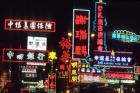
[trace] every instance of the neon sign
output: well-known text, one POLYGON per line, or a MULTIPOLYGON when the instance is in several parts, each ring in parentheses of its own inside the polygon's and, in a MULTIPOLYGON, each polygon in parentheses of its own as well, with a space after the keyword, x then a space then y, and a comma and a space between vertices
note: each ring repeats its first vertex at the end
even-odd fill
POLYGON ((78 9, 73 9, 73 39, 72 44, 73 42, 72 51, 72 58, 85 58, 88 54, 89 56, 89 42, 90 36, 89 38, 90 32, 90 10, 78 9))
POLYGON ((120 82, 120 80, 116 79, 110 79, 102 78, 101 76, 95 75, 95 76, 92 74, 81 74, 80 73, 79 78, 80 83, 94 83, 92 82, 100 83, 104 83, 115 84, 119 84, 120 82))
POLYGON ((48 55, 46 51, 39 51, 33 50, 19 49, 11 49, 5 48, 3 49, 2 62, 44 62, 44 63, 48 62, 48 55))
POLYGON ((134 74, 132 73, 119 72, 107 71, 109 72, 105 72, 105 75, 108 77, 106 78, 115 79, 134 79, 134 74))
POLYGON ((95 31, 97 31, 97 50, 101 52, 102 50, 103 52, 103 48, 105 44, 105 36, 104 38, 105 34, 104 30, 106 29, 104 29, 105 25, 105 18, 103 14, 104 6, 106 3, 104 3, 100 1, 101 2, 95 2, 95 23, 94 21, 95 26, 94 24, 95 31))
POLYGON ((121 83, 127 84, 130 83, 131 84, 137 82, 134 80, 121 80, 121 83))
POLYGON ((55 32, 55 22, 48 21, 44 21, 30 20, 21 20, 9 19, 5 19, 5 30, 8 31, 14 30, 21 31, 26 31, 41 32, 55 32))
POLYGON ((71 60, 70 65, 69 79, 70 82, 78 82, 78 61, 76 60, 71 60))
POLYGON ((139 76, 140 72, 140 66, 134 66, 134 74, 138 74, 139 76))
POLYGON ((121 66, 129 66, 132 60, 132 52, 117 52, 119 51, 115 52, 115 55, 113 55, 112 56, 111 51, 105 51, 101 52, 95 51, 94 54, 93 58, 94 60, 94 65, 106 65, 121 66))
POLYGON ((135 34, 135 33, 125 30, 115 30, 112 34, 112 39, 115 39, 120 40, 124 42, 139 42, 140 40, 140 36, 135 34))
POLYGON ((60 47, 62 50, 62 54, 60 58, 60 61, 64 63, 69 60, 71 59, 71 54, 70 56, 71 51, 70 53, 71 48, 72 44, 71 46, 71 42, 70 38, 66 38, 62 37, 60 42, 59 43, 60 47))
POLYGON ((54 73, 50 73, 48 74, 49 82, 49 93, 56 93, 56 74, 54 73))

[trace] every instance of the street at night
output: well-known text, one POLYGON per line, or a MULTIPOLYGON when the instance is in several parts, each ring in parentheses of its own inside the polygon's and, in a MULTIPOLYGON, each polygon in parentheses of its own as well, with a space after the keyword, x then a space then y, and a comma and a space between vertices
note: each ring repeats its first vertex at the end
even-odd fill
POLYGON ((140 7, 140 0, 21 0, 1 0, 0 9, 0 78, 0 93, 139 93, 140 89, 140 21, 140 15, 139 11, 140 7))

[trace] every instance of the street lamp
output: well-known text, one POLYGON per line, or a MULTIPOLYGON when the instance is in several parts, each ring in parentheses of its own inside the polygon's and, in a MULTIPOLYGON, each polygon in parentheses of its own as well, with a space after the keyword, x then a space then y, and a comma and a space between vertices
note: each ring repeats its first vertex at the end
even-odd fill
POLYGON ((68 36, 71 37, 72 37, 72 33, 70 32, 68 32, 68 36))
POLYGON ((92 33, 91 36, 92 38, 95 37, 95 33, 92 33))

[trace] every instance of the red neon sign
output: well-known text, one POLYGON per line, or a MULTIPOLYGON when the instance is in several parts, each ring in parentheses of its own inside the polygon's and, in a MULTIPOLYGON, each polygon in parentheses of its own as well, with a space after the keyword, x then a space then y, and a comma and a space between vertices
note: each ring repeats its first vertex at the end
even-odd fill
POLYGON ((104 32, 103 34, 104 28, 104 22, 103 9, 103 4, 101 3, 96 6, 97 8, 97 16, 96 14, 97 18, 97 50, 101 52, 102 50, 103 52, 104 38, 104 32))
POLYGON ((32 50, 22 49, 10 49, 4 48, 3 51, 2 58, 2 62, 44 62, 44 63, 48 62, 48 55, 47 51, 32 50))
POLYGON ((57 23, 50 21, 43 21, 29 20, 21 20, 9 19, 5 19, 5 22, 4 29, 7 31, 15 30, 20 31, 29 31, 44 32, 55 32, 55 24, 57 23))
POLYGON ((69 54, 71 54, 70 49, 71 51, 71 45, 72 47, 70 38, 66 38, 62 37, 60 42, 59 43, 60 47, 62 50, 62 54, 60 58, 60 61, 64 63, 69 60, 71 59, 71 55, 69 54))
POLYGON ((51 93, 56 93, 56 74, 54 73, 49 73, 48 77, 49 79, 49 91, 51 91, 51 93))
POLYGON ((106 78, 117 79, 134 79, 134 77, 133 73, 129 73, 119 72, 113 72, 109 71, 111 72, 107 72, 104 74, 108 77, 106 78))
POLYGON ((72 57, 75 58, 84 58, 88 55, 89 51, 89 37, 88 39, 89 35, 89 24, 90 26, 89 21, 90 23, 89 17, 90 11, 88 10, 76 9, 72 10, 74 11, 73 18, 73 27, 74 25, 73 29, 74 27, 73 32, 73 42, 72 53, 72 57))

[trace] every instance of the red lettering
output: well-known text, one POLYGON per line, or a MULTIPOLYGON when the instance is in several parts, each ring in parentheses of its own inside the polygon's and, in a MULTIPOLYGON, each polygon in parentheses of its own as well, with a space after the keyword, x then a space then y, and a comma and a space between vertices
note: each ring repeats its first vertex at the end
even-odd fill
POLYGON ((81 46, 82 51, 82 55, 86 56, 87 54, 87 50, 86 46, 81 46))
POLYGON ((97 39, 97 45, 103 45, 103 39, 97 39))
POLYGON ((77 55, 81 55, 81 47, 79 46, 75 46, 75 52, 73 52, 77 55))
POLYGON ((98 12, 98 18, 104 18, 102 14, 102 12, 98 12))
POLYGON ((86 16, 80 15, 76 15, 75 22, 76 25, 82 24, 80 25, 86 24, 86 23, 88 19, 86 16))
POLYGON ((103 46, 100 45, 96 48, 98 48, 98 51, 101 51, 99 52, 103 51, 103 46))
POLYGON ((79 39, 80 40, 87 40, 87 34, 86 30, 82 30, 78 31, 74 31, 77 32, 75 34, 75 38, 79 39))
POLYGON ((101 25, 96 27, 99 29, 97 30, 103 32, 103 26, 101 25))
POLYGON ((98 38, 103 38, 103 32, 98 32, 98 38))
POLYGON ((103 6, 102 5, 98 5, 97 10, 98 8, 98 12, 102 12, 103 8, 103 6))
POLYGON ((98 26, 103 26, 103 19, 98 19, 98 26))

